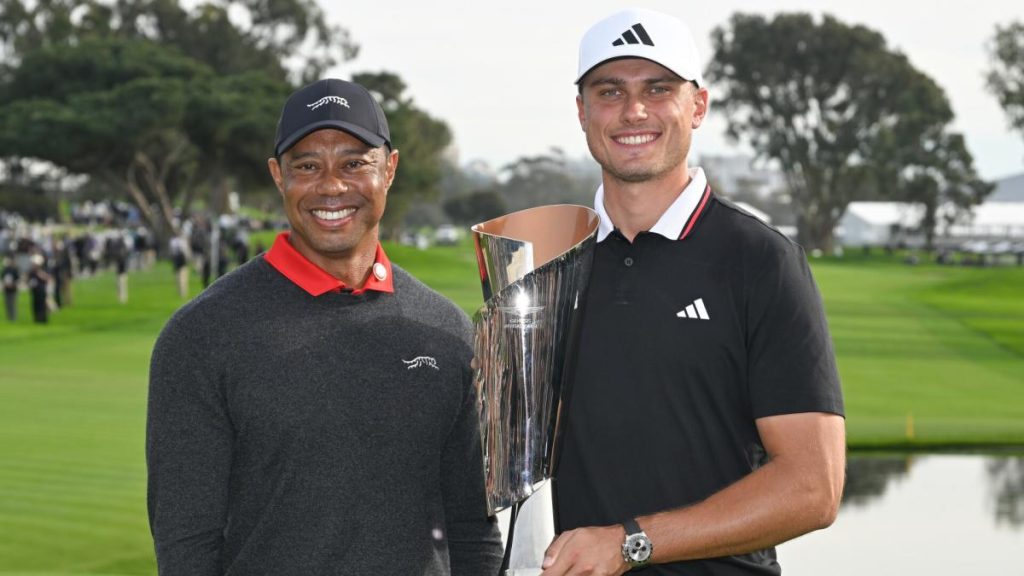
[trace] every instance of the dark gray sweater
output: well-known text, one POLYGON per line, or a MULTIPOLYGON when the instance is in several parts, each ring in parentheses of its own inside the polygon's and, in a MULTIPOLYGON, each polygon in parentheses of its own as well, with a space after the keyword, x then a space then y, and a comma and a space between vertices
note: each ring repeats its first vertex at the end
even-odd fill
POLYGON ((475 400, 469 366, 472 353, 468 319, 453 304, 394 266, 394 293, 309 295, 259 257, 216 282, 172 317, 157 340, 151 363, 146 452, 149 475, 148 507, 160 574, 167 576, 233 575, 488 575, 497 573, 501 558, 501 541, 494 521, 486 516, 475 400))

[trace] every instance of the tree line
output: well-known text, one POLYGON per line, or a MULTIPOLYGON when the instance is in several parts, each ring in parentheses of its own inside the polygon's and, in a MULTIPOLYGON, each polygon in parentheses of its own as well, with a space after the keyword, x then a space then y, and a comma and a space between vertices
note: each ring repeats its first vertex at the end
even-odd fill
MULTIPOLYGON (((0 0, 0 156, 6 168, 7 186, 23 193, 33 165, 47 161, 51 179, 73 174, 87 176, 84 188, 133 201, 145 222, 164 244, 197 203, 215 213, 222 211, 229 191, 267 192, 273 185, 265 174, 280 108, 289 92, 358 54, 358 47, 345 29, 330 23, 314 0, 210 0, 188 9, 176 0, 50 0, 44 1, 0 0)), ((375 92, 388 113, 394 139, 401 142, 404 178, 394 184, 389 221, 400 219, 406 195, 429 194, 439 179, 440 154, 452 139, 448 126, 415 106, 400 78, 388 72, 364 73, 354 78, 375 92)))
MULTIPOLYGON (((176 0, 0 0, 0 169, 0 198, 28 194, 33 179, 79 177, 75 188, 96 189, 133 201, 158 238, 174 235, 176 218, 200 205, 219 212, 230 190, 272 194, 264 169, 280 106, 290 90, 357 56, 359 48, 347 30, 329 22, 315 0, 208 0, 187 8, 176 0), (41 176, 29 168, 43 161, 50 168, 41 176)), ((736 14, 712 32, 713 52, 707 72, 716 108, 725 113, 729 137, 749 145, 759 158, 779 165, 796 211, 799 239, 807 248, 831 248, 834 227, 852 200, 885 199, 917 203, 925 206, 925 233, 933 234, 944 203, 965 209, 981 201, 993 187, 979 177, 962 135, 952 129, 954 115, 944 90, 874 30, 826 17, 784 13, 771 16, 736 14)), ((448 125, 417 106, 400 76, 382 70, 353 76, 380 97, 402 156, 402 168, 391 192, 383 229, 390 236, 415 219, 409 208, 431 206, 435 214, 459 223, 479 221, 513 209, 553 202, 589 202, 597 177, 571 162, 556 148, 548 154, 521 157, 502 169, 501 179, 479 180, 443 158, 453 136, 448 125)), ((1006 113, 1011 128, 1024 134, 1024 24, 998 26, 987 48, 993 65, 985 72, 987 85, 1006 113)))

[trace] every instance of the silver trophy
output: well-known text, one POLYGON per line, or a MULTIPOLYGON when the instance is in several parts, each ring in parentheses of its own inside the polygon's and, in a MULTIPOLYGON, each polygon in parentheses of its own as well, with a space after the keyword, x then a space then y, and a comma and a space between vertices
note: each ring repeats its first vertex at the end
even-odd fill
POLYGON ((491 514, 510 508, 509 533, 503 569, 508 576, 540 573, 544 553, 554 534, 554 518, 548 482, 555 468, 559 436, 559 421, 569 397, 572 352, 580 332, 580 313, 592 263, 598 225, 598 213, 582 206, 552 205, 520 211, 472 226, 485 303, 474 316, 476 369, 475 380, 478 397, 488 509, 491 514))

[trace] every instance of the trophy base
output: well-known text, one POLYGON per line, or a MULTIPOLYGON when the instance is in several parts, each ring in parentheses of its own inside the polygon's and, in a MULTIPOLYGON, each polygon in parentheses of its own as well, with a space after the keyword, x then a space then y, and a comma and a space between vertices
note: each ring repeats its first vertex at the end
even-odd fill
POLYGON ((539 576, 542 572, 542 565, 546 550, 555 537, 551 481, 545 481, 535 488, 535 492, 521 503, 515 523, 510 552, 508 567, 504 573, 505 576, 539 576))

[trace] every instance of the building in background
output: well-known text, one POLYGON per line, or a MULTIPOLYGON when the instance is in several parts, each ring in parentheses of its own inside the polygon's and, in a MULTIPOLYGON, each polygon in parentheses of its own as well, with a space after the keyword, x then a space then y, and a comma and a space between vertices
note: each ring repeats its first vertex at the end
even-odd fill
POLYGON ((758 166, 752 157, 743 155, 726 156, 722 155, 701 155, 697 165, 703 168, 716 193, 748 203, 756 199, 764 200, 786 194, 786 185, 783 175, 779 170, 766 166, 758 166))
MULTIPOLYGON (((1024 173, 999 180, 993 193, 982 203, 973 207, 968 213, 956 215, 951 206, 941 206, 938 211, 938 223, 935 240, 936 247, 980 254, 1016 254, 1024 252, 1024 173)), ((919 227, 924 214, 923 205, 894 202, 851 202, 838 225, 836 236, 841 245, 847 247, 903 247, 918 248, 924 246, 925 239, 919 227)))

